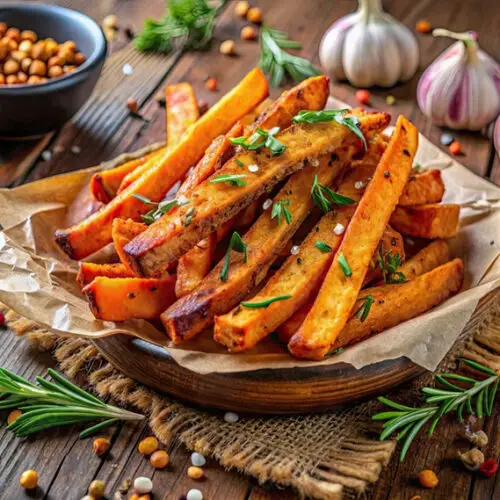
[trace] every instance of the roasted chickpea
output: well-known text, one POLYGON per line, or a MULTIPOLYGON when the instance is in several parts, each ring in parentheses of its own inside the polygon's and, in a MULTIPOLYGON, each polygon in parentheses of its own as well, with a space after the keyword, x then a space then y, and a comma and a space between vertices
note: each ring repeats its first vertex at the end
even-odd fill
POLYGON ((61 76, 64 74, 63 70, 61 66, 53 66, 48 69, 48 76, 51 78, 56 78, 61 76))
POLYGON ((9 59, 5 62, 3 70, 5 75, 8 75, 15 74, 20 70, 20 66, 19 62, 13 59, 9 59))
POLYGON ((138 448, 139 452, 143 455, 150 455, 158 449, 159 443, 156 437, 152 436, 142 439, 138 446, 138 448))
POLYGON ((21 32, 20 36, 21 40, 27 40, 33 42, 31 43, 35 43, 36 42, 38 38, 36 33, 34 31, 30 30, 25 30, 21 32))
POLYGON ((6 76, 6 84, 9 85, 13 85, 18 83, 18 80, 17 75, 11 75, 13 74, 6 76))
POLYGON ((68 73, 72 72, 77 69, 77 67, 73 65, 66 65, 63 67, 63 71, 64 73, 68 73))
POLYGON ((45 76, 47 71, 47 67, 45 63, 45 62, 38 60, 34 60, 31 65, 29 70, 29 74, 32 75, 45 76))
POLYGON ((65 59, 58 55, 51 57, 48 62, 48 66, 49 68, 53 66, 60 66, 62 67, 65 63, 65 59))
POLYGON ((17 73, 17 75, 18 83, 23 84, 27 82, 28 78, 27 74, 21 71, 17 73))
POLYGON ((10 28, 6 31, 5 36, 14 40, 18 43, 21 39, 20 33, 19 29, 15 28, 11 27, 13 28, 10 28))
POLYGON ((2 38, 3 42, 7 44, 9 52, 10 51, 17 50, 19 44, 18 43, 18 42, 13 39, 6 36, 3 39, 2 38))
POLYGON ((241 17, 245 17, 250 7, 249 8, 249 3, 246 1, 238 1, 235 6, 235 14, 241 17))
POLYGON ((29 69, 31 65, 32 61, 32 59, 28 57, 21 61, 21 70, 26 73, 29 73, 29 69))
POLYGON ((78 66, 82 64, 86 61, 86 59, 83 53, 79 52, 75 54, 74 55, 73 63, 78 66))
POLYGON ((8 27, 7 23, 3 22, 0 22, 0 36, 4 36, 8 28, 8 27))
POLYGON ((253 7, 248 10, 247 15, 247 19, 248 21, 253 23, 258 24, 262 22, 262 12, 260 8, 258 7, 253 7))
POLYGON ((57 54, 59 50, 59 44, 53 39, 49 38, 45 40, 46 44, 46 48, 49 58, 57 54))
POLYGON ((32 48, 31 52, 31 56, 33 59, 37 59, 41 61, 47 61, 50 57, 47 49, 46 42, 42 40, 43 41, 38 41, 32 48))
POLYGON ((0 73, 0 85, 4 85, 6 82, 6 80, 4 74, 0 73))
POLYGON ((73 64, 74 56, 76 55, 72 51, 64 47, 59 50, 57 57, 59 57, 63 59, 66 64, 73 64))
POLYGON ((65 42, 60 46, 62 50, 63 49, 68 50, 72 52, 76 52, 77 47, 75 42, 71 40, 65 42))
POLYGON ((257 38, 257 34, 253 26, 246 26, 242 28, 240 35, 243 40, 254 40, 257 38))
POLYGON ((3 40, 1 40, 0 43, 0 60, 2 61, 6 59, 9 53, 9 49, 8 42, 6 42, 3 40))
POLYGON ((32 470, 26 470, 21 474, 20 479, 19 481, 21 486, 26 489, 33 489, 37 487, 38 481, 38 475, 36 471, 32 470))
POLYGON ((27 53, 20 50, 15 50, 10 53, 10 57, 15 60, 19 62, 20 62, 28 56, 28 54, 27 53))
POLYGON ((22 40, 19 45, 18 48, 19 51, 21 51, 25 52, 29 54, 33 45, 33 42, 30 40, 22 40))
POLYGON ((43 83, 44 79, 41 77, 37 75, 31 75, 33 76, 29 76, 27 83, 30 84, 38 84, 43 83))

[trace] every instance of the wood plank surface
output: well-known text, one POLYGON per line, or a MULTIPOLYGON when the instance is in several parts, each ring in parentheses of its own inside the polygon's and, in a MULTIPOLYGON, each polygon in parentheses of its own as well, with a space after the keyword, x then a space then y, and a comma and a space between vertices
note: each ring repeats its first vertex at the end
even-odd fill
MULTIPOLYGON (((130 27, 137 32, 148 15, 159 19, 164 9, 164 0, 108 0, 104 2, 84 0, 47 0, 84 12, 100 22, 109 13, 118 15, 120 30, 110 45, 110 54, 103 76, 90 100, 75 118, 61 130, 41 140, 24 143, 0 143, 0 186, 13 186, 63 172, 83 168, 164 138, 165 131, 164 112, 154 97, 167 84, 187 80, 193 84, 198 98, 212 104, 256 64, 259 50, 257 42, 239 42, 239 31, 246 23, 233 13, 234 2, 229 2, 217 24, 214 41, 208 51, 169 56, 143 56, 136 53, 125 36, 123 28, 130 27), (227 38, 237 40, 238 55, 229 60, 218 53, 219 43, 227 38), (145 122, 132 117, 126 111, 125 102, 128 97, 136 97, 145 122), (203 84, 209 75, 218 80, 218 92, 208 92, 203 84), (135 71, 129 78, 120 71, 124 63, 132 64, 135 71), (53 153, 50 161, 44 161, 38 156, 45 148, 53 153), (82 149, 80 154, 71 153, 71 148, 76 145, 82 149)), ((156 471, 136 452, 137 443, 149 433, 145 424, 124 426, 108 431, 113 443, 110 455, 101 461, 92 453, 91 440, 77 440, 77 428, 59 429, 22 440, 14 438, 3 425, 0 429, 0 499, 45 498, 56 500, 77 500, 84 496, 88 486, 94 478, 105 479, 107 498, 111 499, 124 480, 141 474, 153 476, 155 499, 178 499, 190 488, 198 487, 208 500, 286 500, 297 497, 293 491, 258 485, 251 479, 233 472, 227 472, 210 461, 206 468, 207 478, 201 482, 190 480, 186 474, 190 454, 177 444, 170 449, 171 465, 164 471, 156 471), (34 467, 40 472, 40 486, 33 494, 25 495, 18 486, 18 477, 23 470, 34 467)), ((430 439, 420 435, 403 465, 395 458, 383 472, 380 481, 366 494, 369 499, 409 499, 416 494, 423 499, 462 499, 485 500, 500 497, 500 474, 488 481, 462 471, 456 460, 456 451, 466 444, 457 438, 461 427, 451 421, 441 424, 439 432, 430 439), (426 467, 439 473, 440 486, 432 491, 422 490, 415 481, 416 474, 426 467)), ((445 27, 457 31, 473 29, 479 33, 482 48, 500 61, 500 45, 498 41, 498 2, 494 0, 448 0, 442 3, 431 0, 386 0, 385 9, 412 29, 419 18, 428 18, 434 27, 445 27)), ((289 31, 290 37, 304 44, 300 54, 318 64, 317 51, 323 33, 335 19, 355 9, 355 0, 272 1, 268 0, 252 0, 250 4, 261 6, 266 24, 289 31)), ((389 111, 395 118, 399 112, 407 115, 425 135, 438 145, 442 129, 434 126, 419 110, 414 100, 418 74, 412 81, 389 90, 372 90, 371 106, 389 111), (389 107, 384 100, 388 94, 395 95, 396 103, 389 107)), ((462 143, 464 154, 459 160, 477 173, 500 185, 500 160, 493 150, 490 131, 486 133, 453 133, 462 143)), ((1 331, 0 365, 30 378, 42 374, 53 362, 49 355, 36 353, 24 341, 1 331)), ((486 455, 496 457, 500 455, 500 419, 498 403, 494 416, 473 425, 485 427, 490 439, 486 455)), ((420 72, 451 42, 417 34, 421 49, 420 72)), ((333 95, 355 106, 354 88, 346 84, 334 84, 333 95)), ((274 89, 273 97, 281 91, 274 89)))

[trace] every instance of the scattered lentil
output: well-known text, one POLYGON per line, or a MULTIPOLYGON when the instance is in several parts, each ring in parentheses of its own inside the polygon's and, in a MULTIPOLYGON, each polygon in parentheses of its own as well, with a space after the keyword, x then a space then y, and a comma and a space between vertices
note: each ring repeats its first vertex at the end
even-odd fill
POLYGON ((94 452, 97 456, 101 456, 108 452, 111 446, 110 440, 106 438, 96 438, 93 442, 93 448, 94 452))
POLYGON ((150 436, 140 441, 138 448, 139 452, 143 455, 150 455, 158 449, 159 444, 157 438, 153 436, 150 436))
POLYGON ((150 460, 151 465, 156 469, 162 469, 166 467, 168 465, 169 461, 169 457, 168 453, 164 450, 157 450, 151 455, 150 460))
POLYGON ((424 470, 419 473, 418 478, 421 485, 426 488, 433 488, 437 486, 439 482, 439 481, 435 473, 431 470, 424 470))
POLYGON ((454 136, 448 133, 442 133, 440 137, 440 143, 445 146, 449 146, 454 140, 454 136))
POLYGON ((239 415, 233 412, 226 412, 224 416, 224 420, 228 423, 236 423, 239 419, 239 415))
POLYGON ((26 470, 21 474, 20 479, 19 481, 21 486, 25 489, 31 490, 36 488, 38 483, 38 475, 36 471, 34 470, 26 470))
POLYGON ((190 466, 187 471, 188 476, 192 479, 198 480, 199 479, 203 478, 204 474, 204 472, 202 468, 194 466, 190 466))
POLYGON ((203 500, 203 495, 201 491, 197 489, 193 489, 189 490, 186 496, 186 500, 203 500))
POLYGON ((256 31, 253 26, 246 26, 244 27, 243 27, 240 33, 240 35, 241 39, 246 40, 254 40, 258 37, 256 31))
POLYGON ((236 45, 234 41, 232 40, 224 40, 220 45, 219 50, 221 54, 226 55, 234 55, 236 51, 236 45))
POLYGON ((153 484, 150 478, 144 477, 139 477, 134 480, 134 481, 133 485, 134 489, 137 493, 143 494, 151 492, 153 488, 153 484))
POLYGON ((191 455, 191 462, 193 466, 202 467, 206 464, 206 460, 204 456, 199 453, 195 452, 194 451, 191 455))
POLYGON ((217 88, 217 81, 215 78, 211 77, 210 77, 206 80, 205 85, 205 87, 210 91, 215 91, 217 88))
POLYGON ((424 19, 420 19, 416 24, 416 31, 423 34, 431 32, 432 28, 430 23, 428 20, 424 19))

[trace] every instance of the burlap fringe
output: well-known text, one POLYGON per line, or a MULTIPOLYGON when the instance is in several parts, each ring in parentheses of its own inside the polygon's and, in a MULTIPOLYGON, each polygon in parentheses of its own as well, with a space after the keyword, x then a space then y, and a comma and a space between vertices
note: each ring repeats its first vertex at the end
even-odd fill
MULTIPOLYGON (((53 350, 61 370, 71 378, 84 375, 85 380, 101 398, 111 398, 121 404, 134 406, 149 416, 151 428, 160 440, 167 443, 176 438, 189 449, 213 457, 223 466, 229 469, 233 468, 254 477, 261 483, 271 481, 279 486, 296 488, 300 496, 328 500, 359 496, 370 485, 377 481, 384 465, 388 463, 396 446, 393 441, 379 442, 371 432, 373 426, 369 418, 378 404, 374 400, 351 408, 326 414, 286 417, 242 418, 235 424, 226 423, 220 414, 202 411, 182 404, 139 385, 133 380, 122 375, 100 356, 96 348, 88 340, 60 337, 21 317, 12 311, 6 311, 6 318, 11 329, 18 335, 26 334, 31 342, 42 350, 53 350)), ((454 349, 441 364, 440 369, 452 367, 458 354, 495 369, 500 369, 500 301, 498 301, 484 314, 476 315, 477 320, 470 323, 460 337, 454 349)), ((432 382, 432 374, 427 374, 415 381, 410 390, 415 392, 423 385, 432 382)))

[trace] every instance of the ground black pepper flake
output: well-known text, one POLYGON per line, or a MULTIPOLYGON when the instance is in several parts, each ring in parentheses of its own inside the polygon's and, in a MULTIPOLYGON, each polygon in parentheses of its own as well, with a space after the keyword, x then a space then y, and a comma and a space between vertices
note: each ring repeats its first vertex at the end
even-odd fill
POLYGON ((302 262, 301 258, 297 258, 297 263, 300 265, 302 262))
POLYGON ((129 292, 128 294, 128 298, 131 299, 135 299, 136 297, 136 296, 133 292, 129 292))
POLYGON ((388 171, 384 172, 384 176, 385 178, 389 178, 390 177, 390 173, 391 172, 388 171))

